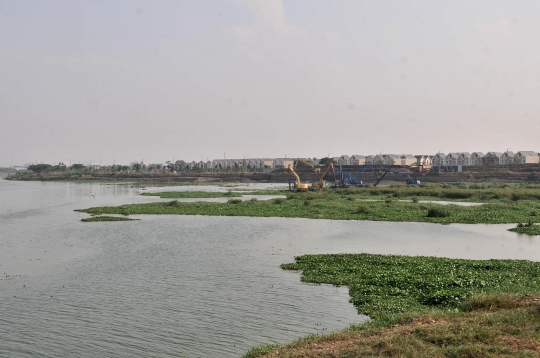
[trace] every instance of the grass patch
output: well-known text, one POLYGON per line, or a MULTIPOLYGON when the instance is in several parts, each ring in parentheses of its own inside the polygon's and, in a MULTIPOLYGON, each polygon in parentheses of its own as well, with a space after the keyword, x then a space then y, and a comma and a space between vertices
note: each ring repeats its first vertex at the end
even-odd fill
POLYGON ((85 218, 81 219, 82 222, 101 222, 120 221, 128 221, 141 220, 139 219, 133 219, 124 217, 108 216, 93 216, 95 217, 85 218))
POLYGON ((365 254, 341 254, 337 255, 307 255, 296 257, 294 263, 284 264, 282 268, 290 270, 302 270, 302 282, 348 285, 352 302, 359 312, 370 316, 372 321, 359 325, 352 325, 348 329, 325 336, 311 336, 284 346, 265 346, 252 348, 244 357, 376 357, 380 356, 409 357, 445 357, 538 356, 540 349, 540 263, 522 260, 467 260, 427 257, 394 256, 365 254))

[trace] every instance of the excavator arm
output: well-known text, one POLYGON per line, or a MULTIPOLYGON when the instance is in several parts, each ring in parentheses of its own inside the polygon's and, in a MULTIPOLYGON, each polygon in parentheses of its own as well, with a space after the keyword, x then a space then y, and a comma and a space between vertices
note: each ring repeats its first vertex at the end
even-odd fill
POLYGON ((320 177, 317 183, 315 183, 312 185, 314 189, 315 188, 319 189, 323 188, 323 182, 325 177, 329 172, 331 169, 334 174, 334 181, 335 179, 335 172, 334 165, 331 163, 330 163, 327 168, 320 177))
POLYGON ((309 167, 314 167, 314 164, 302 159, 298 158, 297 159, 294 164, 293 169, 296 169, 300 163, 309 167))
POLYGON ((297 191, 305 191, 308 189, 308 185, 301 182, 300 178, 290 164, 288 166, 288 171, 293 174, 296 179, 297 184, 296 185, 295 187, 297 191))
POLYGON ((372 166, 369 165, 354 174, 351 174, 341 171, 337 169, 334 170, 339 174, 340 174, 340 181, 342 186, 345 187, 349 184, 354 185, 362 185, 363 183, 362 181, 358 181, 357 182, 356 177, 368 170, 371 170, 378 180, 380 178, 374 170, 372 166))
POLYGON ((288 168, 289 172, 293 174, 296 179, 297 183, 300 184, 301 182, 300 178, 293 168, 292 168, 290 164, 289 163, 288 168))
POLYGON ((391 173, 405 177, 406 181, 406 185, 407 184, 417 185, 420 184, 420 181, 416 179, 411 178, 408 174, 404 173, 388 168, 384 174, 382 176, 377 182, 374 186, 376 186, 382 179, 387 173, 391 172, 391 173))

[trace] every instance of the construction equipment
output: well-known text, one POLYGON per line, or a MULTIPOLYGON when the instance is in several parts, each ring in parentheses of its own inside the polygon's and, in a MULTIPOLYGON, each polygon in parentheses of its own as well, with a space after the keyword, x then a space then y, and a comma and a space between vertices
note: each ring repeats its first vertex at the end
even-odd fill
POLYGON ((429 165, 419 165, 414 167, 415 172, 421 173, 424 172, 430 172, 432 167, 429 165))
POLYGON ((299 164, 301 164, 314 168, 314 173, 319 173, 321 169, 317 167, 312 163, 306 160, 299 158, 298 157, 294 164, 293 169, 296 170, 299 164))
POLYGON ((314 189, 322 189, 324 186, 324 179, 327 174, 328 174, 331 169, 334 177, 334 181, 336 184, 337 186, 337 183, 334 166, 332 163, 330 163, 327 168, 320 177, 318 182, 312 184, 311 188, 314 189))
POLYGON ((288 168, 288 172, 293 174, 295 176, 296 180, 295 187, 295 191, 307 191, 308 189, 308 184, 304 183, 301 183, 300 177, 298 175, 289 163, 288 168))
POLYGON ((411 178, 408 174, 397 171, 390 168, 388 168, 373 186, 377 186, 388 173, 391 173, 402 176, 406 178, 406 184, 411 185, 419 185, 421 182, 419 180, 411 178))
POLYGON ((339 187, 343 188, 347 188, 349 185, 360 186, 364 184, 362 180, 356 180, 356 177, 364 172, 368 170, 371 170, 376 176, 376 174, 372 166, 369 165, 367 166, 361 170, 351 175, 351 174, 344 172, 339 169, 335 169, 335 170, 339 175, 340 179, 339 180, 339 187))

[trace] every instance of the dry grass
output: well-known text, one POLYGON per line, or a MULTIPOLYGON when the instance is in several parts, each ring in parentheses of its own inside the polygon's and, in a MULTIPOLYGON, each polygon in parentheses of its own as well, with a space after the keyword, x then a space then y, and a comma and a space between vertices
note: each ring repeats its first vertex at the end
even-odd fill
POLYGON ((286 346, 261 349, 257 352, 248 352, 247 357, 430 357, 540 357, 540 297, 520 297, 493 295, 482 295, 474 297, 465 304, 461 312, 438 312, 416 316, 408 319, 407 323, 390 325, 389 327, 359 327, 321 337, 303 339, 286 346))

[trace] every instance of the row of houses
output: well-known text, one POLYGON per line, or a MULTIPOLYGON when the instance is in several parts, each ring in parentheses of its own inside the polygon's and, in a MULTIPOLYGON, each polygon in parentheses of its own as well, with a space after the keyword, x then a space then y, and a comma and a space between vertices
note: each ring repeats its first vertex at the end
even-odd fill
POLYGON ((209 161, 195 161, 189 162, 177 161, 176 164, 184 168, 199 168, 207 170, 224 171, 235 170, 233 171, 242 170, 258 170, 256 171, 271 170, 277 168, 285 168, 289 165, 293 165, 295 160, 291 158, 246 158, 244 159, 217 159, 209 161))
MULTIPOLYGON (((470 153, 466 152, 438 153, 434 155, 390 154, 366 155, 344 155, 332 158, 339 165, 381 165, 390 166, 394 165, 409 166, 421 165, 436 166, 465 166, 498 165, 540 163, 540 153, 532 151, 520 151, 516 153, 509 151, 504 152, 486 152, 488 153, 476 152, 470 153)), ((217 159, 210 161, 184 163, 191 168, 201 168, 215 170, 237 170, 241 169, 260 170, 269 170, 277 168, 285 168, 289 165, 293 165, 295 158, 248 158, 244 159, 217 159)), ((319 162, 308 158, 306 159, 316 165, 319 162)))
POLYGON ((352 156, 345 155, 333 158, 336 163, 340 165, 401 165, 405 166, 412 165, 431 165, 431 160, 432 156, 424 155, 420 155, 404 154, 400 155, 392 154, 381 154, 377 155, 350 155, 352 156))
POLYGON ((466 152, 438 153, 434 155, 420 155, 404 154, 400 155, 390 154, 369 155, 365 156, 361 155, 344 155, 334 158, 335 162, 342 165, 400 165, 404 166, 417 165, 450 166, 468 166, 491 165, 528 164, 536 164, 540 163, 540 153, 532 151, 520 151, 516 153, 509 151, 504 152, 488 152, 485 154, 481 152, 476 152, 470 153, 466 152))

